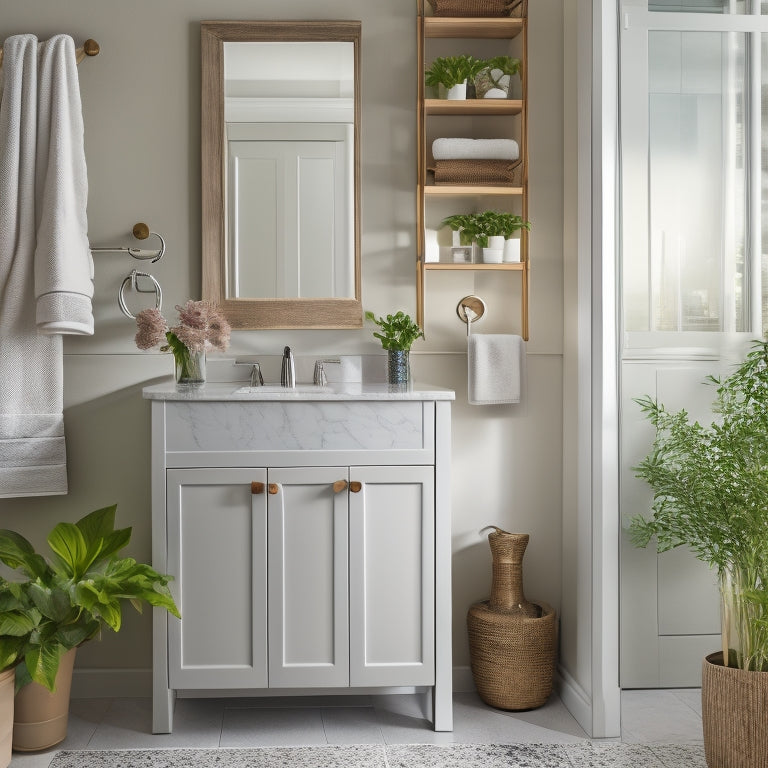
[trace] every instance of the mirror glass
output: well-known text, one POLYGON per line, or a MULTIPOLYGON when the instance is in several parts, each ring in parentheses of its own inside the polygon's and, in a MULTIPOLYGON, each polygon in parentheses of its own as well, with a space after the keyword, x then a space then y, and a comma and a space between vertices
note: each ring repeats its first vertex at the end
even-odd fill
POLYGON ((203 84, 203 296, 220 304, 235 328, 361 327, 359 236, 359 22, 204 22, 202 26, 203 84))

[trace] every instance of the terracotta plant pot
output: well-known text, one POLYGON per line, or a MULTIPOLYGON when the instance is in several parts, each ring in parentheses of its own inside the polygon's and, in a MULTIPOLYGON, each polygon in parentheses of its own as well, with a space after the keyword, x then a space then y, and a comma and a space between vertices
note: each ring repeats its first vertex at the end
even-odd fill
POLYGON ((768 768, 768 672, 747 671, 723 666, 723 653, 719 652, 705 657, 702 668, 702 720, 706 761, 709 768, 768 768))
POLYGON ((33 682, 19 690, 15 698, 15 710, 13 728, 13 749, 20 751, 34 751, 46 749, 66 739, 72 674, 75 660, 76 649, 72 649, 62 656, 53 693, 38 683, 33 682))
POLYGON ((0 768, 7 768, 11 761, 13 720, 14 712, 14 699, 15 669, 12 668, 0 673, 0 768))

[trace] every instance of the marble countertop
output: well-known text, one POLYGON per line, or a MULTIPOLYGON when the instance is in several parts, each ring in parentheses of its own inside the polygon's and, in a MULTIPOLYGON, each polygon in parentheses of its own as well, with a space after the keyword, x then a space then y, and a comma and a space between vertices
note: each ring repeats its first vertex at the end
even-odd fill
POLYGON ((321 387, 310 384, 298 384, 294 390, 271 384, 258 387, 248 387, 245 382, 207 383, 201 387, 178 391, 174 382, 170 382, 147 386, 142 390, 145 399, 188 402, 201 401, 275 401, 280 402, 303 401, 424 401, 455 400, 455 392, 449 389, 416 383, 405 385, 391 385, 376 383, 334 383, 321 387))

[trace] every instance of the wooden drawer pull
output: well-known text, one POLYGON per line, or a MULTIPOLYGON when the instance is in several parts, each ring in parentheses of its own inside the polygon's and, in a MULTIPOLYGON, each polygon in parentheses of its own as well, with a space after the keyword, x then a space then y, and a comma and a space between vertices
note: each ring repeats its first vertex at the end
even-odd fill
POLYGON ((263 494, 265 489, 265 485, 263 482, 253 481, 251 483, 251 493, 254 495, 263 494))
POLYGON ((270 483, 268 486, 268 492, 270 495, 274 495, 278 493, 279 491, 279 485, 274 483, 270 483))
POLYGON ((342 479, 343 480, 338 480, 333 483, 333 489, 334 493, 339 493, 343 491, 347 488, 347 481, 342 479))
POLYGON ((360 492, 360 491, 362 487, 362 483, 358 481, 352 481, 349 486, 351 492, 356 493, 360 492))

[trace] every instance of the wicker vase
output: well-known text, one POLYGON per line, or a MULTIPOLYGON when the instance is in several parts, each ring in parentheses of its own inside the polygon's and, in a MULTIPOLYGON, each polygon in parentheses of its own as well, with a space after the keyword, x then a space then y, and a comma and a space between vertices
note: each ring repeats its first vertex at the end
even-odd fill
POLYGON ((709 768, 768 768, 768 672, 747 671, 732 667, 723 667, 723 653, 719 652, 706 656, 702 668, 702 718, 705 755, 709 768))
POLYGON ((525 598, 522 579, 522 561, 529 539, 528 534, 513 534, 497 528, 488 536, 492 557, 492 582, 490 599, 470 606, 467 618, 472 673, 479 695, 486 704, 505 710, 525 710, 542 706, 551 695, 556 654, 556 623, 554 610, 544 602, 533 603, 525 598))

